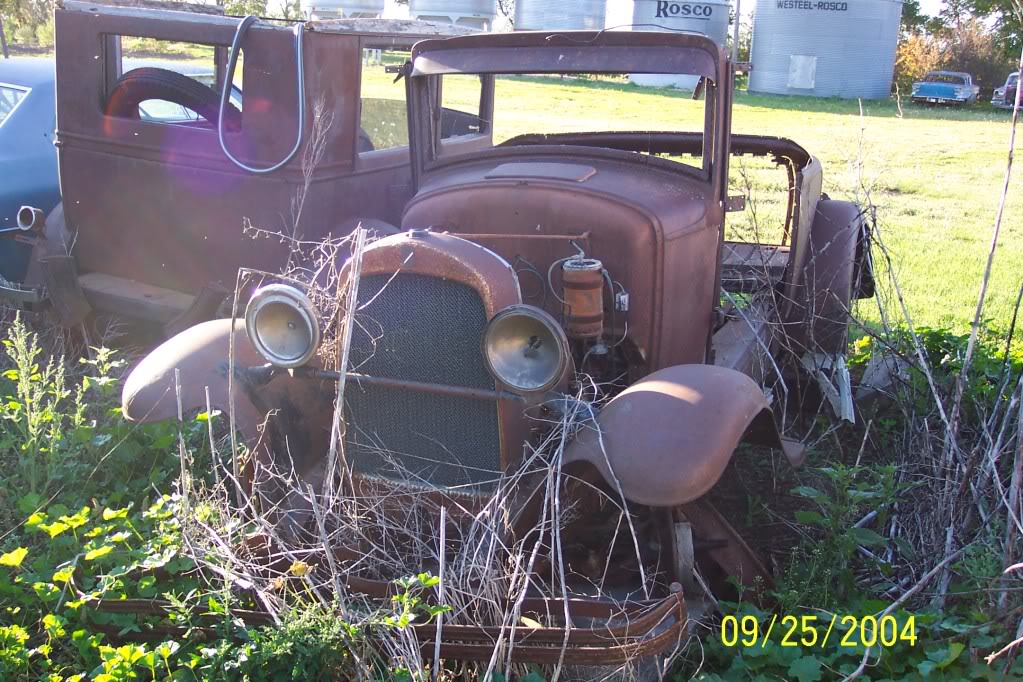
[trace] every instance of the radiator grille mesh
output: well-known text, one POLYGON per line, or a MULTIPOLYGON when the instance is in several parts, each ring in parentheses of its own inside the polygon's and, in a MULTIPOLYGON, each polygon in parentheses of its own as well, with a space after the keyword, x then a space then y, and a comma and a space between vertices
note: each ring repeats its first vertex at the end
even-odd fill
MULTIPOLYGON (((500 445, 496 402, 349 382, 345 391, 346 456, 356 472, 373 476, 409 478, 431 486, 473 486, 481 489, 496 479, 500 466, 500 445)), ((495 383, 484 364, 480 344, 487 317, 479 294, 466 285, 436 277, 406 273, 363 276, 359 291, 360 310, 352 340, 350 367, 354 371, 374 376, 494 390, 495 383)))

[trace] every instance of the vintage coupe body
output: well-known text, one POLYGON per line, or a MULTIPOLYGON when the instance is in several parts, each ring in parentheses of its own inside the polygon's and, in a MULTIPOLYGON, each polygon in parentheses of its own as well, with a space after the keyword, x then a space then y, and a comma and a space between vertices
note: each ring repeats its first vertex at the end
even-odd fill
POLYGON ((924 104, 957 104, 964 105, 976 102, 980 90, 979 86, 973 83, 971 75, 966 73, 939 71, 927 72, 923 80, 912 84, 912 102, 924 104))
MULTIPOLYGON (((301 91, 297 75, 295 31, 286 25, 263 23, 244 32, 246 54, 234 75, 222 137, 218 130, 221 93, 227 77, 227 53, 239 21, 194 4, 192 12, 67 1, 56 6, 56 141, 44 140, 51 154, 55 143, 62 201, 51 214, 51 200, 28 192, 19 201, 47 212, 45 228, 32 232, 37 238, 26 274, 0 288, 0 295, 11 302, 40 309, 50 307, 68 328, 99 315, 126 320, 157 338, 213 316, 242 266, 276 270, 287 256, 288 247, 277 239, 253 240, 246 226, 314 241, 332 232, 348 232, 359 223, 393 233, 412 190, 402 85, 389 89, 388 56, 403 62, 413 44, 424 37, 465 33, 466 29, 416 21, 347 20, 303 23, 301 91), (148 50, 189 51, 192 60, 175 64, 132 51, 139 38, 148 41, 148 50), (300 130, 302 134, 293 162, 271 174, 248 172, 226 156, 219 141, 244 165, 266 169, 289 154, 300 130), (305 163, 314 148, 323 149, 314 164, 305 163), (301 189, 301 209, 291 203, 301 189)), ((53 70, 50 66, 51 114, 53 70)))
POLYGON ((307 483, 321 485, 331 437, 338 379, 346 379, 341 415, 345 457, 354 477, 384 485, 413 485, 445 495, 482 498, 543 439, 548 424, 582 400, 592 419, 571 435, 558 466, 626 501, 662 541, 649 545, 666 556, 662 591, 675 581, 688 587, 696 564, 708 574, 736 576, 747 584, 771 580, 768 571, 707 498, 742 441, 778 448, 797 466, 805 456, 799 443, 783 438, 763 383, 783 361, 782 345, 797 353, 837 357, 844 353, 849 305, 855 296, 869 292, 868 241, 858 207, 823 196, 821 164, 791 140, 730 134, 733 65, 713 41, 696 34, 614 31, 494 34, 420 41, 401 70, 408 93, 413 195, 403 206, 400 233, 371 242, 359 258, 339 268, 346 278, 359 273, 348 365, 318 347, 322 323, 304 288, 288 278, 256 290, 241 318, 208 321, 172 337, 138 364, 123 386, 124 414, 141 421, 168 419, 180 409, 205 409, 207 390, 214 407, 232 406, 237 426, 255 451, 255 462, 289 460, 307 483), (582 74, 610 77, 633 73, 690 74, 698 79, 693 132, 616 131, 516 133, 500 127, 521 108, 500 106, 519 86, 573 83, 582 74), (789 178, 779 244, 726 240, 725 216, 742 203, 729 195, 729 160, 737 154, 768 158, 789 178), (462 104, 455 118, 444 105, 452 96, 462 104))

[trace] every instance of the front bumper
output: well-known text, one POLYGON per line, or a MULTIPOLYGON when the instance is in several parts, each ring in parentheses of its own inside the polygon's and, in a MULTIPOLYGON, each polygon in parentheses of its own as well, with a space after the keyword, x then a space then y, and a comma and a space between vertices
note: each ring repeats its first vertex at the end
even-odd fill
POLYGON ((950 98, 942 97, 920 96, 915 95, 911 97, 914 103, 929 104, 965 104, 969 102, 969 98, 950 98))
MULTIPOLYGON (((570 619, 583 625, 559 623, 542 627, 444 624, 441 628, 436 622, 409 625, 417 638, 423 658, 432 658, 438 639, 442 660, 487 661, 493 657, 496 643, 502 641, 509 647, 511 662, 554 665, 560 662, 570 665, 599 666, 622 664, 640 657, 661 655, 674 649, 688 637, 690 624, 687 606, 680 589, 659 600, 616 603, 601 599, 583 597, 555 598, 527 598, 519 606, 520 613, 542 619, 551 614, 562 614, 567 605, 570 619)), ((168 635, 183 637, 187 634, 216 638, 215 622, 206 616, 187 628, 163 624, 127 636, 117 626, 101 627, 114 641, 160 641, 168 635)), ((107 613, 166 616, 174 611, 169 601, 143 599, 127 599, 98 602, 94 609, 107 613)), ((392 585, 382 581, 361 579, 348 576, 348 588, 380 599, 390 597, 392 585)), ((252 627, 273 625, 270 614, 259 611, 233 610, 230 615, 252 627)))

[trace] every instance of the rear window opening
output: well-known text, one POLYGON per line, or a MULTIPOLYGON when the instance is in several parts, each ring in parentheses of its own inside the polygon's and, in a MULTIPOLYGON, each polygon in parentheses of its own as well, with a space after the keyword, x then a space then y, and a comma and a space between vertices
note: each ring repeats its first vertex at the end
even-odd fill
POLYGON ((932 73, 927 74, 924 79, 924 82, 935 83, 942 83, 956 85, 965 85, 966 83, 965 78, 956 74, 938 73, 932 73))
MULTIPOLYGON (((110 79, 105 107, 106 115, 139 120, 151 123, 207 128, 215 128, 220 114, 220 96, 227 63, 227 48, 200 44, 126 36, 116 36, 120 48, 115 61, 117 69, 110 79)), ((239 57, 225 114, 225 126, 229 131, 241 128, 243 101, 244 51, 239 57)))

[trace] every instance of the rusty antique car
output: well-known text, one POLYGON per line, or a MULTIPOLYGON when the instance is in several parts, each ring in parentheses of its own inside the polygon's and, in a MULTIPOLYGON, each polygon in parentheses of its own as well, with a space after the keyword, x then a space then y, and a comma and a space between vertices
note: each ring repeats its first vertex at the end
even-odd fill
MULTIPOLYGON (((339 380, 344 379, 341 445, 353 477, 380 485, 411 486, 445 495, 482 498, 540 442, 551 421, 534 417, 537 409, 556 414, 584 396, 580 383, 602 387, 588 403, 593 417, 571 433, 557 465, 584 482, 568 491, 583 506, 591 489, 625 500, 647 539, 642 560, 658 566, 659 616, 634 621, 630 633, 612 641, 577 626, 569 639, 540 627, 517 653, 528 660, 555 661, 566 643, 565 661, 605 662, 630 653, 656 653, 673 645, 686 618, 673 583, 692 593, 694 567, 707 579, 734 575, 746 585, 771 581, 768 570, 707 497, 744 441, 780 449, 794 466, 805 458, 802 445, 781 435, 774 409, 782 401, 762 388, 768 375, 783 364, 782 351, 838 359, 845 352, 849 304, 870 290, 867 233, 858 206, 822 195, 822 164, 792 140, 731 133, 733 65, 714 42, 697 34, 605 31, 477 35, 420 41, 400 71, 407 94, 414 195, 401 208, 401 233, 373 241, 338 270, 358 283, 347 366, 319 347, 324 323, 302 284, 286 278, 255 289, 242 316, 199 323, 163 343, 136 366, 123 387, 123 410, 131 420, 165 420, 189 409, 232 406, 237 425, 260 462, 289 458, 304 481, 322 485, 339 380), (620 87, 629 74, 689 74, 696 85, 693 99, 677 98, 667 117, 688 115, 696 132, 557 129, 634 123, 609 116, 599 122, 558 116, 553 98, 566 87, 620 87), (743 207, 729 192, 729 162, 738 155, 766 159, 788 178, 776 244, 726 240, 726 213, 743 207), (447 110, 461 111, 471 122, 452 134, 447 110), (518 126, 529 103, 540 110, 527 131, 518 126), (655 634, 669 613, 675 628, 655 634)), ((446 655, 487 659, 494 634, 484 626, 443 634, 446 655)), ((600 532, 564 530, 582 548, 606 542, 600 532)), ((599 565, 596 573, 614 573, 623 566, 599 565)))
POLYGON ((192 11, 101 4, 68 0, 55 7, 56 142, 62 203, 43 221, 26 208, 16 238, 35 242, 25 279, 0 285, 0 298, 24 307, 53 310, 58 320, 70 328, 99 316, 114 316, 158 339, 212 317, 233 285, 238 267, 279 268, 288 248, 276 239, 254 240, 245 234, 244 220, 261 229, 312 239, 366 225, 387 233, 398 231, 402 208, 412 195, 405 98, 401 88, 382 92, 377 81, 390 83, 389 65, 405 61, 412 45, 423 37, 465 33, 466 29, 420 21, 347 20, 303 23, 300 43, 292 27, 266 23, 245 32, 245 55, 238 63, 229 100, 219 103, 226 79, 228 51, 239 20, 214 13, 216 9, 178 3, 192 11), (266 169, 287 157, 295 160, 272 173, 254 173, 242 167, 266 169), (302 163, 317 145, 322 151, 313 169, 302 163), (304 187, 302 207, 291 204, 299 189, 304 187), (297 62, 296 43, 305 59, 297 62))

